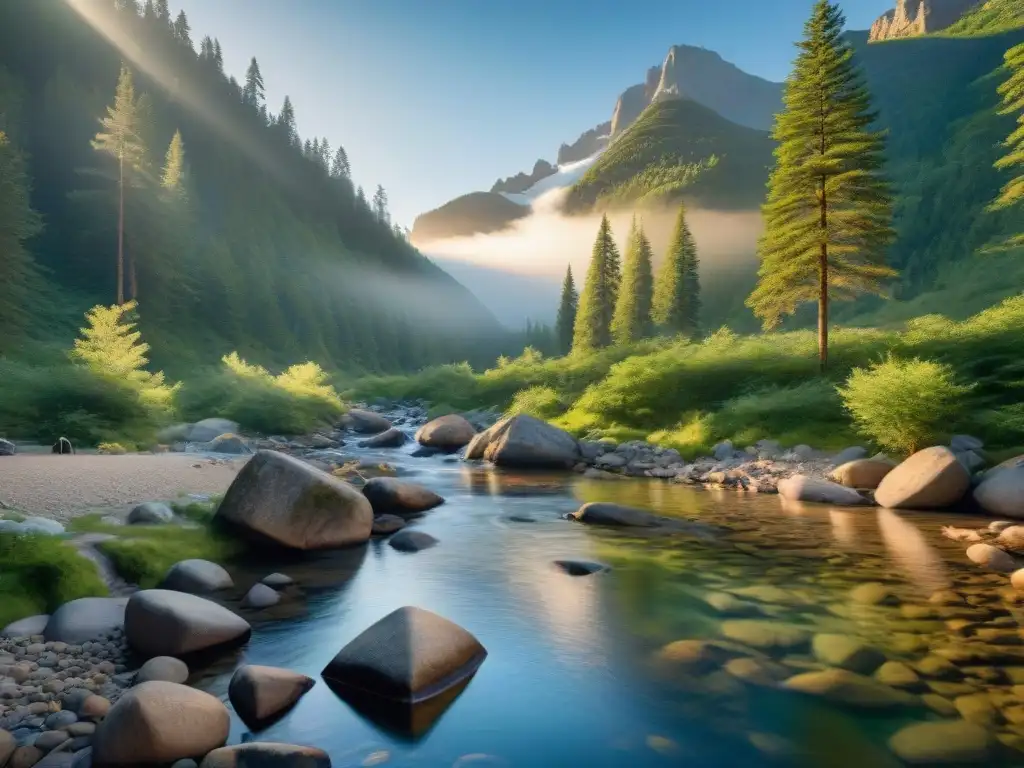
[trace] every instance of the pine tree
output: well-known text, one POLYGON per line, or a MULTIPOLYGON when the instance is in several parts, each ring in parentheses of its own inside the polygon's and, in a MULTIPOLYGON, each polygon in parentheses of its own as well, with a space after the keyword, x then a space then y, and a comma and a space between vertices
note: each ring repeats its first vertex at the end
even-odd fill
POLYGON ((219 39, 214 39, 212 50, 212 60, 218 71, 223 71, 223 53, 219 39))
MULTIPOLYGON (((1024 44, 1019 44, 1005 53, 1005 67, 1009 74, 1006 80, 1000 85, 999 90, 1003 102, 1000 114, 1017 116, 1017 126, 1004 143, 1006 154, 997 161, 996 167, 1002 170, 1020 170, 1019 174, 1005 184, 991 208, 995 210, 1024 207, 1024 44)), ((1007 242, 1003 247, 1024 247, 1024 233, 1019 233, 1007 242)))
POLYGON ((207 62, 212 62, 214 55, 213 39, 208 35, 203 37, 200 43, 200 48, 199 55, 201 59, 207 62))
POLYGON ((621 272, 619 252, 613 238, 607 214, 602 219, 597 237, 593 247, 592 256, 583 292, 580 298, 577 314, 575 319, 572 352, 585 353, 608 346, 612 343, 611 324, 621 279, 621 272))
POLYGON ((361 209, 370 210, 368 202, 363 187, 360 185, 357 189, 355 200, 356 206, 361 209))
POLYGON ((317 160, 324 173, 329 173, 329 170, 331 162, 331 148, 328 140, 326 137, 321 140, 317 160))
POLYGON ((373 211, 378 221, 384 224, 390 224, 390 215, 388 211, 388 200, 387 195, 382 185, 378 185, 376 192, 374 194, 372 203, 373 207, 373 211))
POLYGON ((126 12, 136 16, 141 15, 142 11, 138 0, 115 0, 115 9, 121 12, 126 12))
POLYGON ((166 154, 161 179, 161 186, 166 192, 178 197, 183 196, 185 191, 184 183, 185 179, 185 151, 180 131, 175 131, 166 154))
POLYGON ((191 29, 184 10, 181 10, 176 18, 173 27, 174 36, 177 41, 191 50, 193 47, 193 42, 191 38, 191 29))
POLYGON ((156 0, 156 11, 158 20, 164 25, 168 27, 171 26, 171 18, 168 0, 156 0))
POLYGON ((157 21, 157 14, 156 7, 153 0, 146 0, 143 13, 143 18, 148 22, 153 23, 157 21))
POLYGON ((870 96, 853 59, 853 51, 843 34, 844 18, 839 6, 825 0, 817 0, 805 30, 793 72, 786 82, 783 112, 777 115, 773 135, 778 144, 775 167, 770 176, 768 198, 763 210, 766 230, 759 244, 759 283, 746 303, 769 329, 803 303, 817 300, 819 361, 823 372, 828 364, 829 299, 849 299, 861 293, 883 293, 883 281, 896 275, 885 263, 886 250, 894 238, 890 189, 880 173, 884 162, 884 137, 870 128, 876 116, 871 110, 870 96))
POLYGON ((146 159, 146 148, 142 139, 142 120, 143 108, 135 95, 132 73, 126 66, 122 65, 116 91, 114 105, 107 107, 107 116, 100 120, 102 128, 91 143, 95 150, 109 154, 118 161, 118 190, 119 194, 117 275, 117 301, 119 305, 124 303, 124 279, 125 273, 124 244, 125 217, 124 212, 125 190, 130 172, 140 170, 144 167, 146 159))
POLYGON ((351 170, 348 158, 343 146, 339 145, 335 154, 331 169, 331 177, 337 179, 351 179, 351 170))
POLYGON ((257 59, 253 56, 246 73, 245 84, 243 88, 243 101, 248 104, 258 109, 265 103, 265 86, 263 77, 258 64, 257 59))
POLYGON ((693 337, 699 332, 700 290, 698 271, 698 257, 695 242, 687 224, 685 206, 680 206, 672 239, 665 259, 660 268, 655 285, 652 309, 652 320, 661 332, 693 337))
POLYGON ((29 324, 28 309, 31 305, 39 282, 39 274, 25 243, 42 229, 42 219, 30 206, 30 186, 25 159, 4 132, 0 131, 0 255, 0 329, 0 356, 12 346, 29 324))
POLYGON ((574 327, 577 311, 579 298, 575 285, 570 265, 567 270, 563 283, 561 297, 556 321, 558 353, 562 355, 568 354, 572 348, 574 327))
POLYGON ((651 336, 651 309, 653 284, 652 269, 652 248, 643 230, 634 215, 624 265, 622 283, 619 290, 611 327, 613 339, 618 344, 629 344, 651 336))
POLYGON ((299 139, 296 127, 295 113, 289 96, 285 96, 281 111, 277 117, 275 124, 279 133, 288 145, 296 145, 299 139))

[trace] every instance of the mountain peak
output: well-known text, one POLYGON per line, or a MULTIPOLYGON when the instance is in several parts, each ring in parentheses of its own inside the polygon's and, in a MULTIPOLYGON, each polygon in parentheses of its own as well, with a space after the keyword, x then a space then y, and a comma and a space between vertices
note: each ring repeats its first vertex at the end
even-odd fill
POLYGON ((871 42, 897 38, 918 36, 939 31, 948 27, 957 22, 968 11, 980 4, 981 0, 897 0, 896 8, 888 11, 876 20, 872 26, 869 36, 871 42))

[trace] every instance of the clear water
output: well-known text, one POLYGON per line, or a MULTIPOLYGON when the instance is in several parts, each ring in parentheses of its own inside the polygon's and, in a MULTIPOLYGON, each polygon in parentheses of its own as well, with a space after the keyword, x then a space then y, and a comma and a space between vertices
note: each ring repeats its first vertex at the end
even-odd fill
MULTIPOLYGON (((895 762, 885 745, 888 737, 906 723, 939 717, 926 707, 881 712, 852 710, 799 694, 746 685, 720 670, 693 674, 654 663, 654 653, 671 640, 718 637, 723 618, 700 598, 709 592, 773 586, 780 589, 742 597, 759 605, 767 618, 796 623, 809 629, 863 637, 893 658, 920 659, 931 648, 957 642, 929 597, 937 590, 958 588, 995 622, 1015 622, 1015 608, 997 595, 1008 584, 1005 576, 983 573, 965 560, 963 548, 939 536, 941 524, 984 524, 955 516, 783 504, 778 497, 703 491, 652 480, 590 481, 566 474, 516 474, 442 460, 402 457, 403 474, 440 492, 448 501, 412 524, 441 540, 435 548, 414 554, 396 552, 383 541, 300 564, 260 563, 235 578, 243 588, 272 570, 285 570, 308 587, 304 596, 287 604, 272 620, 255 622, 252 641, 235 656, 206 671, 201 686, 224 698, 231 669, 240 662, 289 667, 318 681, 288 716, 254 737, 236 720, 230 742, 253 738, 318 746, 329 753, 335 766, 614 766, 887 765, 895 762), (479 638, 490 654, 468 686, 425 734, 412 738, 379 727, 339 699, 320 678, 320 671, 341 647, 381 617, 404 604, 430 609, 465 627, 479 638), (593 529, 562 519, 583 501, 616 501, 724 526, 729 530, 717 542, 593 529), (866 581, 884 582, 904 605, 865 608, 851 603, 850 589, 866 581), (571 578, 551 565, 558 558, 596 559, 613 567, 609 573, 571 578)), ((799 671, 814 663, 807 649, 770 653, 799 671)), ((978 683, 978 690, 1012 691, 1007 681, 978 683)), ((992 728, 1012 734, 1009 724, 992 728)))

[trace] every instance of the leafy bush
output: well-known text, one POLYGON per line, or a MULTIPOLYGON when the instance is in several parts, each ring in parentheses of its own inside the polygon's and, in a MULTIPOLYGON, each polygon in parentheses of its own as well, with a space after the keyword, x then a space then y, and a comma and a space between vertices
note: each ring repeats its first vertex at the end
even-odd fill
POLYGON ((440 403, 432 406, 428 411, 426 416, 428 420, 431 420, 439 418, 443 416, 449 415, 457 412, 458 411, 447 403, 440 403))
POLYGON ((516 394, 504 415, 509 416, 521 414, 528 414, 544 420, 552 419, 565 411, 567 404, 561 395, 551 387, 535 386, 523 390, 516 394))
POLYGON ((73 546, 57 538, 44 535, 17 535, 0 532, 0 626, 31 615, 51 612, 65 602, 82 597, 107 595, 108 591, 94 564, 80 555, 73 546))
POLYGON ((266 433, 302 434, 336 421, 344 411, 342 401, 328 380, 327 374, 315 363, 309 362, 292 366, 276 377, 260 366, 250 365, 233 352, 222 359, 223 367, 201 375, 177 392, 176 404, 183 417, 190 420, 197 420, 214 415, 230 419, 249 429, 266 433))
POLYGON ((845 386, 838 390, 858 429, 885 449, 908 454, 932 444, 944 442, 972 387, 957 383, 954 371, 950 365, 917 359, 901 360, 890 355, 887 359, 866 369, 854 369, 845 386))

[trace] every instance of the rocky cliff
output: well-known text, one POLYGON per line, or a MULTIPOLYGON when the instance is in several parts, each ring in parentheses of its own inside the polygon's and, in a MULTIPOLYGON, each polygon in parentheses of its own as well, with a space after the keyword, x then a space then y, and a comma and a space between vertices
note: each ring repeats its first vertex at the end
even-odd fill
POLYGON ((491 193, 508 193, 512 194, 521 193, 532 187, 535 183, 555 173, 558 169, 547 161, 540 159, 535 164, 531 174, 526 174, 521 172, 506 179, 499 179, 491 188, 491 193))
POLYGON ((891 39, 918 36, 939 31, 953 25, 968 11, 979 4, 981 0, 897 0, 896 8, 885 13, 873 23, 868 39, 873 42, 891 39))
POLYGON ((590 157, 606 145, 611 131, 611 122, 607 121, 587 131, 578 137, 576 141, 571 144, 562 143, 558 151, 557 162, 560 165, 575 162, 590 157))

